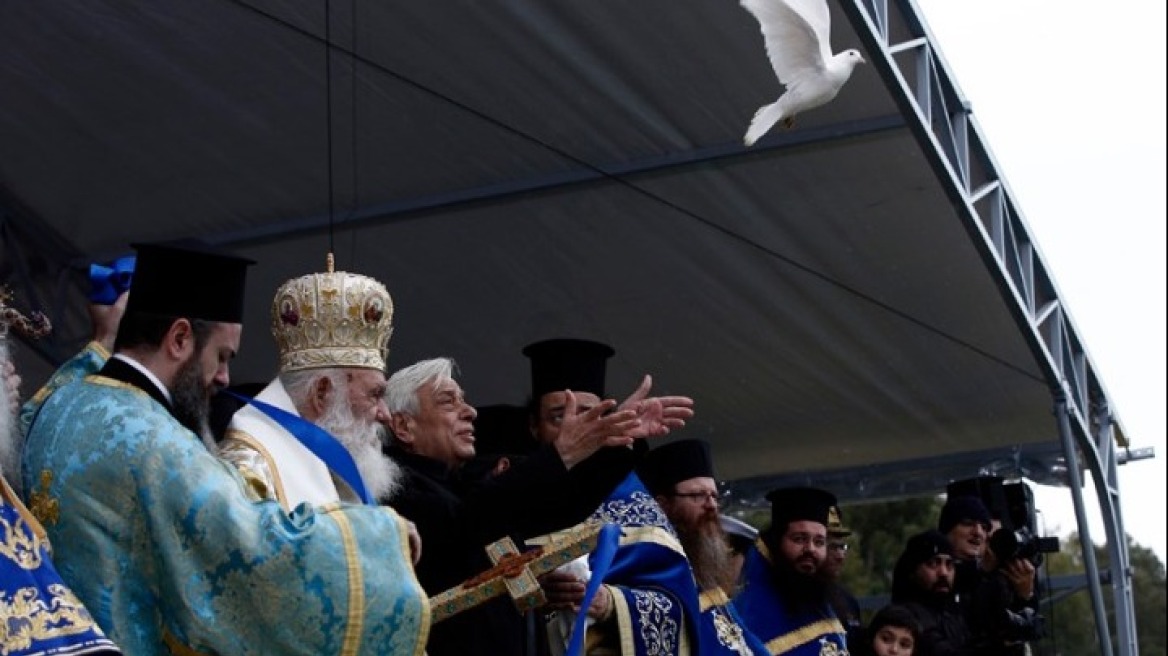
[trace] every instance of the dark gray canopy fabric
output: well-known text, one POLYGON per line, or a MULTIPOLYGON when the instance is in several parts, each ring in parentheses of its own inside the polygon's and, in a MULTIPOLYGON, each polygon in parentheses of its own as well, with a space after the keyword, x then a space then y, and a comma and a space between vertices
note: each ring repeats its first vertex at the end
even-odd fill
MULTIPOLYGON (((4 276, 25 304, 46 307, 59 325, 55 341, 21 347, 21 363, 35 383, 85 340, 84 266, 128 252, 129 242, 200 236, 258 262, 250 274, 243 347, 232 369, 234 382, 266 380, 274 374, 275 348, 268 331, 271 294, 285 279, 322 269, 331 249, 339 268, 374 276, 386 284, 396 305, 389 368, 440 355, 454 357, 472 403, 522 403, 530 385, 522 345, 555 336, 593 339, 615 346, 608 376, 609 393, 620 398, 651 372, 656 392, 693 395, 698 415, 682 435, 710 440, 721 476, 742 481, 906 463, 950 464, 938 481, 921 472, 921 491, 940 491, 946 477, 972 476, 999 457, 1038 464, 1019 472, 1048 483, 1059 454, 1051 381, 996 267, 990 266, 896 94, 874 65, 859 67, 838 98, 747 149, 740 142, 754 110, 780 95, 754 19, 733 0, 567 0, 334 2, 61 0, 7 3, 0 15, 0 208, 3 214, 4 276)), ((834 50, 856 47, 873 60, 845 12, 832 1, 834 50)), ((834 489, 844 499, 876 494, 837 476, 834 489)))

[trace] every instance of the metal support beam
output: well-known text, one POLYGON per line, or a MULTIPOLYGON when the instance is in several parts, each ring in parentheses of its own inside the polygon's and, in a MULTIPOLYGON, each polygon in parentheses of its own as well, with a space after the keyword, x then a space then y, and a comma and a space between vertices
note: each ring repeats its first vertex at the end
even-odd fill
MULTIPOLYGON (((1069 466, 1068 471, 1074 509, 1079 529, 1079 536, 1085 568, 1088 573, 1098 573, 1099 569, 1095 556, 1094 545, 1091 539, 1082 492, 1082 483, 1075 444, 1068 416, 1067 402, 1065 392, 1060 389, 1055 392, 1054 412, 1056 416, 1059 434, 1069 466)), ((1089 576, 1087 580, 1092 603, 1093 612, 1101 656, 1112 656, 1109 626, 1106 619, 1100 583, 1097 576, 1089 576)))
MULTIPOLYGON (((1056 414, 1072 481, 1071 486, 1089 574, 1097 571, 1083 505, 1076 439, 1084 454, 1096 483, 1100 506, 1108 528, 1108 542, 1115 574, 1117 640, 1121 655, 1135 656, 1135 623, 1130 591, 1130 572, 1125 572, 1127 540, 1120 516, 1114 472, 1116 444, 1128 445, 1118 420, 1106 413, 1107 396, 1057 294, 1056 288, 1031 240, 1027 226, 965 100, 912 0, 854 0, 841 4, 891 94, 909 120, 909 124, 974 242, 996 279, 1034 353, 1056 393, 1056 414), (903 25, 909 34, 898 43, 889 43, 889 24, 903 25), (1092 443, 1092 436, 1100 436, 1100 444, 1092 443)), ((1093 605, 1105 655, 1112 652, 1097 577, 1091 576, 1093 605)))
POLYGON ((1119 507, 1119 496, 1117 466, 1119 460, 1116 456, 1109 411, 1104 400, 1097 409, 1095 441, 1100 452, 1105 456, 1100 466, 1097 480, 1104 480, 1105 484, 1096 488, 1100 499, 1103 520, 1109 537, 1107 546, 1112 570, 1116 572, 1112 582, 1119 652, 1125 656, 1138 654, 1138 637, 1135 619, 1134 584, 1128 541, 1119 507))

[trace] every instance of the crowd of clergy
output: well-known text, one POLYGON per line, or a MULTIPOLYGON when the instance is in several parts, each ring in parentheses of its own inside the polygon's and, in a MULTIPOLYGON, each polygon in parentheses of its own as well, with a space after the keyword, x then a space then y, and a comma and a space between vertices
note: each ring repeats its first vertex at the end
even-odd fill
POLYGON ((893 602, 864 623, 859 604, 838 582, 850 536, 833 493, 806 486, 770 491, 770 517, 761 530, 719 511, 720 489, 709 442, 671 437, 695 415, 692 397, 654 395, 651 375, 620 399, 605 393, 606 364, 615 349, 588 339, 555 337, 524 346, 532 373, 528 406, 472 407, 452 359, 437 356, 390 372, 386 363, 394 308, 388 289, 372 277, 326 268, 284 282, 270 300, 278 373, 271 381, 232 385, 229 367, 240 345, 248 260, 191 242, 138 244, 122 287, 93 296, 94 339, 26 399, 6 347, 11 332, 32 341, 49 329, 43 316, 20 313, 7 295, 0 297, 0 363, 3 367, 0 458, 4 476, 0 523, 0 654, 275 655, 375 654, 420 656, 739 655, 895 656, 1004 653, 1025 640, 999 639, 987 649, 968 600, 992 581, 1003 605, 1022 613, 1033 598, 1034 565, 982 563, 993 518, 977 495, 951 495, 937 530, 909 540, 895 574, 893 602))

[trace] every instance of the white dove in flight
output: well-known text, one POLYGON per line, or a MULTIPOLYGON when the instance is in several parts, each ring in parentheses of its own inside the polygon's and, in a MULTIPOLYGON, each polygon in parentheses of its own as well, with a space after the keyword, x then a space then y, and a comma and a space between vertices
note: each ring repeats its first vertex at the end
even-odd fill
POLYGON ((853 48, 833 56, 829 44, 830 15, 826 0, 740 0, 741 4, 759 21, 768 57, 780 82, 787 89, 776 102, 760 107, 756 112, 744 137, 745 146, 751 146, 781 120, 786 128, 793 126, 794 115, 827 103, 835 97, 851 75, 856 64, 865 62, 859 52, 853 48))

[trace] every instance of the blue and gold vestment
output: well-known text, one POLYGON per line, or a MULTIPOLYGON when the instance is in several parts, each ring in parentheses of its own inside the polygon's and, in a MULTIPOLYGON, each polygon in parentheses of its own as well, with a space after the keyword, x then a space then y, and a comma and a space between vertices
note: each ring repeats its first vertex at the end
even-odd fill
MULTIPOLYGON (((607 643, 619 642, 619 653, 630 656, 647 654, 676 655, 699 654, 703 656, 720 654, 744 656, 765 654, 762 644, 744 629, 731 602, 721 590, 699 592, 691 567, 672 525, 637 475, 630 473, 589 520, 621 525, 622 533, 619 550, 602 581, 614 592, 615 619, 619 635, 616 639, 608 638, 607 643)), ((597 632, 604 630, 602 625, 594 627, 597 632)))
POLYGON ((765 643, 769 654, 793 656, 848 656, 846 630, 829 604, 825 600, 817 612, 795 611, 782 591, 774 583, 771 571, 770 556, 760 538, 747 553, 743 570, 744 588, 734 600, 745 626, 765 643))
POLYGON ((102 632, 84 606, 62 580, 52 565, 50 549, 42 526, 23 505, 6 481, 0 478, 0 656, 35 656, 109 654, 120 653, 102 632))
MULTIPOLYGON (((198 437, 177 422, 157 401, 138 387, 98 375, 49 386, 57 389, 36 409, 26 442, 24 466, 26 489, 57 509, 57 521, 44 523, 55 546, 57 569, 112 639, 130 654, 150 656, 172 653, 263 654, 397 654, 417 656, 423 653, 429 629, 429 602, 412 572, 405 521, 390 508, 336 504, 319 507, 301 505, 288 515, 275 501, 249 501, 243 480, 233 468, 210 454, 198 437)), ((75 362, 61 371, 77 372, 75 362)))

